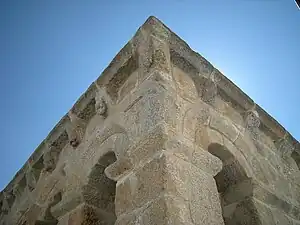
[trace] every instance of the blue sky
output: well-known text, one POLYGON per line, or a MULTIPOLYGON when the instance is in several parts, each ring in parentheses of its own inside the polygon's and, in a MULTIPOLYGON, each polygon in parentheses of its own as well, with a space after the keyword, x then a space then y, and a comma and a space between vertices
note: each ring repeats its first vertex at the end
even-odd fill
POLYGON ((205 57, 282 124, 299 140, 300 136, 299 116, 300 106, 300 76, 299 72, 300 58, 300 11, 292 0, 230 0, 224 1, 204 0, 116 1, 61 1, 55 0, 51 1, 29 0, 25 1, 4 0, 0 2, 0 47, 1 105, 0 116, 2 127, 1 136, 0 190, 4 187, 48 133, 86 89, 99 75, 125 43, 130 39, 141 24, 151 15, 156 16, 188 43, 195 50, 205 57))

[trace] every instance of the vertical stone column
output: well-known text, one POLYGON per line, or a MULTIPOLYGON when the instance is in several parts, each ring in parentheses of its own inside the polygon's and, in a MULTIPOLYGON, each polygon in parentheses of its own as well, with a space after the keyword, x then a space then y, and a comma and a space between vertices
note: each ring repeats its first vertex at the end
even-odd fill
POLYGON ((137 224, 141 225, 160 224, 183 224, 187 225, 200 224, 214 225, 223 223, 219 197, 214 177, 221 169, 221 161, 207 152, 202 150, 195 152, 193 145, 188 145, 183 141, 178 141, 178 132, 177 128, 178 118, 176 102, 175 83, 173 79, 170 59, 169 40, 169 31, 154 18, 150 18, 140 29, 138 35, 133 39, 133 44, 139 57, 139 82, 140 88, 150 88, 145 82, 155 83, 159 90, 159 94, 147 96, 143 103, 139 103, 143 107, 140 111, 145 110, 145 105, 155 102, 160 104, 152 104, 151 112, 142 114, 150 118, 141 118, 144 128, 142 132, 143 137, 134 137, 140 141, 129 149, 123 162, 118 159, 116 163, 106 169, 106 175, 117 182, 115 201, 117 225, 130 225, 137 224))
POLYGON ((111 178, 117 180, 115 205, 116 204, 117 225, 125 224, 130 225, 137 224, 141 225, 162 224, 182 224, 189 225, 197 224, 202 225, 223 224, 222 213, 220 205, 219 196, 213 176, 221 169, 221 161, 207 152, 200 150, 195 154, 192 148, 179 141, 171 140, 171 137, 164 133, 164 129, 161 127, 153 130, 142 142, 132 149, 132 158, 128 158, 129 161, 120 162, 113 165, 106 170, 106 174, 111 178), (132 169, 124 171, 124 168, 129 168, 131 164, 132 169))

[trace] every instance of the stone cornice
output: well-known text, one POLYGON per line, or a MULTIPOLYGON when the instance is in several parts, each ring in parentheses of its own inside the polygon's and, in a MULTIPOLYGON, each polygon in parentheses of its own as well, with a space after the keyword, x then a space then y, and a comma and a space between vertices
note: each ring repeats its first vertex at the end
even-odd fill
POLYGON ((293 151, 295 151, 300 155, 300 144, 282 125, 258 105, 245 93, 224 75, 219 70, 215 68, 203 57, 198 53, 193 51, 186 42, 185 42, 155 17, 149 17, 142 28, 149 30, 150 34, 169 42, 170 50, 174 51, 178 54, 194 67, 193 71, 198 73, 199 76, 203 76, 212 79, 217 85, 220 95, 230 101, 240 113, 245 113, 250 110, 254 110, 257 111, 260 121, 259 129, 272 139, 275 144, 282 141, 289 144, 293 151))
MULTIPOLYGON (((118 72, 125 70, 128 63, 135 64, 141 68, 141 56, 143 60, 147 60, 146 50, 144 55, 138 55, 137 50, 141 45, 149 42, 150 36, 153 36, 169 45, 170 51, 174 51, 181 57, 189 63, 191 71, 197 76, 202 76, 208 79, 212 79, 217 86, 219 95, 229 101, 240 113, 244 113, 250 110, 254 110, 258 113, 260 121, 259 129, 272 138, 274 143, 288 143, 300 155, 300 143, 272 117, 259 106, 255 104, 253 100, 218 70, 213 67, 205 58, 191 49, 187 43, 186 43, 155 17, 149 17, 146 22, 142 25, 134 36, 121 50, 99 77, 87 90, 72 107, 73 112, 79 117, 87 120, 94 115, 94 106, 95 96, 98 88, 102 88, 107 89, 111 81, 117 77, 118 72)), ((42 143, 37 147, 23 167, 18 171, 12 180, 2 192, 10 192, 17 181, 23 178, 28 167, 32 166, 36 162, 37 162, 48 149, 47 143, 52 144, 60 140, 56 145, 61 145, 65 144, 66 132, 66 128, 70 122, 70 117, 66 114, 52 130, 42 143)))

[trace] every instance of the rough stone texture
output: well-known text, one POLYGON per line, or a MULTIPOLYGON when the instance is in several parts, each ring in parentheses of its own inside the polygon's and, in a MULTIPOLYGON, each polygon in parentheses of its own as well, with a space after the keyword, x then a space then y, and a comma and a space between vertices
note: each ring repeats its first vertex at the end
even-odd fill
POLYGON ((38 147, 8 185, 0 194, 0 225, 113 225, 152 225, 156 224, 183 225, 232 225, 236 224, 251 225, 277 224, 284 225, 300 224, 300 144, 274 119, 256 104, 251 99, 199 54, 194 52, 188 45, 156 18, 150 17, 138 30, 134 36, 117 55, 101 75, 87 90, 38 147))

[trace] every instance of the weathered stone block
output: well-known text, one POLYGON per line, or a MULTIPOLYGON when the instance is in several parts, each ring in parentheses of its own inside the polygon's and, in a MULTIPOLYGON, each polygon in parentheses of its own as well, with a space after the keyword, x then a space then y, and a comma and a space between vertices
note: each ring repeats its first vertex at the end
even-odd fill
POLYGON ((120 181, 118 181, 116 189, 116 214, 119 215, 133 210, 142 206, 147 202, 157 197, 164 189, 164 179, 165 157, 163 154, 158 155, 149 162, 135 172, 130 174, 120 181))
POLYGON ((195 144, 202 148, 203 149, 208 150, 210 144, 218 143, 217 144, 223 145, 223 138, 221 133, 215 130, 211 129, 207 126, 198 126, 196 127, 195 136, 195 144))
POLYGON ((142 163, 152 158, 156 153, 162 149, 164 149, 165 144, 168 139, 167 131, 166 130, 163 124, 158 124, 160 125, 155 126, 149 133, 142 137, 141 138, 137 144, 132 148, 133 149, 128 151, 128 158, 130 158, 133 164, 137 165, 142 163))
POLYGON ((202 149, 198 149, 196 148, 193 154, 192 159, 192 163, 199 168, 208 173, 214 176, 215 175, 222 170, 222 163, 220 159, 210 154, 202 149))
POLYGON ((210 127, 218 131, 224 135, 229 139, 232 141, 234 141, 238 138, 238 134, 239 134, 238 130, 229 120, 224 117, 223 117, 216 114, 211 118, 210 123, 210 127))
POLYGON ((191 215, 193 223, 198 224, 224 224, 223 221, 221 207, 218 193, 217 188, 215 181, 212 176, 198 169, 193 169, 189 172, 190 182, 190 189, 191 193, 190 202, 190 207, 191 215))
POLYGON ((192 221, 190 220, 189 211, 189 207, 185 202, 175 198, 172 196, 162 196, 149 203, 149 205, 141 214, 141 215, 137 221, 137 224, 145 225, 152 224, 181 225, 193 225, 192 221))

